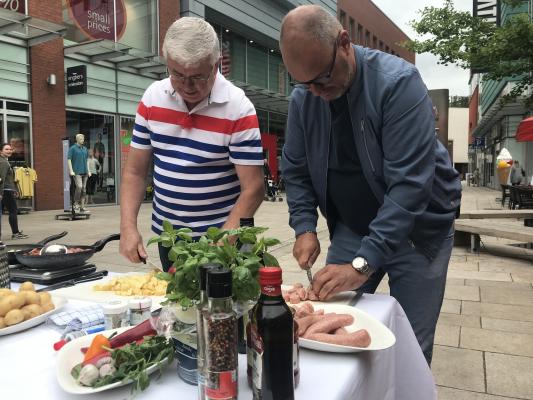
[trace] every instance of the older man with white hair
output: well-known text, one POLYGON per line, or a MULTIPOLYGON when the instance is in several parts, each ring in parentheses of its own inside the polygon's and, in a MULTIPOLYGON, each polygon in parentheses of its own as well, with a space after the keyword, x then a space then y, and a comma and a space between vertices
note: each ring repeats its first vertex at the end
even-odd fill
MULTIPOLYGON (((254 106, 241 90, 228 81, 219 71, 221 57, 218 37, 210 24, 200 18, 183 17, 173 23, 166 34, 163 46, 163 54, 167 62, 168 78, 155 82, 146 90, 138 107, 130 152, 122 175, 121 194, 121 230, 120 253, 129 260, 137 263, 148 257, 137 225, 137 216, 145 192, 146 180, 152 155, 154 164, 153 182, 154 190, 152 221, 152 231, 160 235, 163 220, 169 220, 175 228, 189 227, 194 237, 204 234, 210 226, 237 228, 241 217, 252 217, 264 197, 262 148, 258 122, 254 106)), ((165 270, 169 269, 168 250, 160 245, 159 250, 161 261, 165 270)))

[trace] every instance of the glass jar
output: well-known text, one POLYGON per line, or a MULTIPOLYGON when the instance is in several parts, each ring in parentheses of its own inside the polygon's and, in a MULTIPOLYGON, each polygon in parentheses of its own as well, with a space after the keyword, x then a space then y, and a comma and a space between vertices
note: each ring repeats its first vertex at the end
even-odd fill
POLYGON ((152 301, 151 298, 145 297, 135 297, 130 300, 128 306, 129 306, 130 316, 130 325, 134 326, 150 318, 152 301))
POLYGON ((119 328, 124 327, 129 325, 129 321, 127 313, 128 309, 128 305, 126 301, 118 300, 114 300, 102 304, 104 315, 104 324, 106 330, 119 328))

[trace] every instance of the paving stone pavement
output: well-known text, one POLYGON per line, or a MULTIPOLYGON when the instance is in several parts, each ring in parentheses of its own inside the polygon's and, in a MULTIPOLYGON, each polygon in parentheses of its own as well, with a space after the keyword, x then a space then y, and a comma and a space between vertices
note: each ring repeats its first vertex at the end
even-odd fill
MULTIPOLYGON (((533 251, 509 246, 509 241, 482 236, 483 251, 474 255, 464 248, 454 247, 450 263, 445 298, 437 328, 432 368, 438 388, 440 400, 486 400, 533 399, 533 251)), ((65 230, 70 233, 60 241, 67 244, 90 244, 119 230, 119 206, 100 206, 91 208, 92 216, 89 220, 58 221, 53 218, 59 211, 35 212, 19 216, 19 225, 31 238, 16 243, 34 243, 51 234, 65 230)), ((282 243, 273 250, 284 269, 284 282, 291 283, 306 281, 305 274, 300 271, 292 256, 293 233, 288 224, 287 204, 283 202, 264 202, 256 215, 256 225, 269 227, 268 235, 280 239, 282 243)), ((92 258, 99 268, 117 272, 149 270, 148 266, 131 264, 118 254, 118 242, 111 242, 92 258)), ((464 187, 462 209, 466 210, 502 208, 497 200, 500 193, 486 188, 464 187)), ((139 218, 139 225, 145 241, 153 235, 149 229, 151 206, 143 203, 139 218)), ((328 235, 325 221, 321 218, 317 229, 323 251, 315 265, 323 265, 328 244, 328 235)), ((148 248, 149 257, 155 264, 160 265, 155 245, 148 248)), ((4 241, 9 244, 8 226, 7 215, 4 219, 4 241)), ((385 280, 377 290, 386 294, 388 286, 385 280)), ((516 221, 517 226, 523 226, 522 221, 516 221)))

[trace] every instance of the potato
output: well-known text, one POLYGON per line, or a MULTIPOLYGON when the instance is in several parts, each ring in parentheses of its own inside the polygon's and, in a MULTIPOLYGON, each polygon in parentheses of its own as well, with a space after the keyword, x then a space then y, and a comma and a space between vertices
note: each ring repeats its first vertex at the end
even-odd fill
POLYGON ((8 325, 6 325, 3 317, 0 317, 0 329, 4 328, 8 325))
POLYGON ((27 310, 30 314, 31 318, 33 318, 43 313, 43 309, 40 305, 34 304, 29 304, 31 305, 27 305, 22 308, 23 310, 27 310))
POLYGON ((4 319, 4 321, 7 326, 11 326, 19 323, 23 321, 24 319, 24 314, 21 310, 17 309, 14 309, 9 311, 6 315, 4 319))
POLYGON ((19 288, 19 291, 27 291, 25 290, 35 291, 35 289, 32 282, 27 281, 23 283, 22 283, 19 288))
POLYGON ((20 293, 15 293, 14 297, 15 295, 17 298, 17 304, 14 308, 20 309, 20 308, 26 304, 26 293, 24 292, 18 292, 20 293))
POLYGON ((23 291, 24 294, 26 298, 26 300, 25 304, 27 305, 32 304, 41 304, 41 299, 39 295, 39 294, 34 291, 28 291, 23 291))
POLYGON ((55 308, 54 304, 51 301, 41 305, 41 307, 43 311, 43 313, 45 313, 54 309, 56 309, 55 308))
POLYGON ((19 300, 18 296, 15 294, 13 294, 0 299, 0 317, 5 317, 6 314, 13 309, 16 309, 20 307, 19 300))
POLYGON ((7 288, 0 288, 0 296, 9 294, 13 294, 14 293, 11 289, 7 288))
POLYGON ((32 318, 30 311, 26 309, 22 308, 21 310, 23 313, 24 317, 24 321, 28 320, 32 318))
POLYGON ((49 292, 39 292, 38 294, 40 298, 40 304, 42 305, 52 301, 51 298, 51 296, 49 292))

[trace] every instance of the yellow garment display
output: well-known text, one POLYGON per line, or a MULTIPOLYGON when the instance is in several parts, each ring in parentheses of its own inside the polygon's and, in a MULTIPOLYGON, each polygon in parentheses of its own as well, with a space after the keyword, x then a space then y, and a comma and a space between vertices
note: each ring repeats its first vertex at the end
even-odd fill
POLYGON ((15 171, 15 182, 17 183, 19 192, 21 198, 26 198, 34 196, 34 184, 37 180, 37 174, 35 170, 31 168, 17 168, 15 171))

